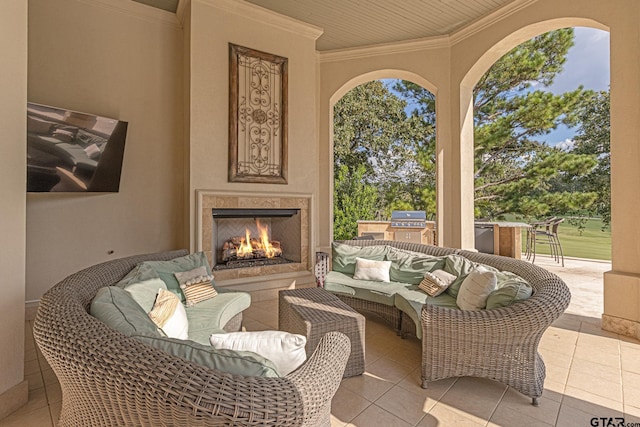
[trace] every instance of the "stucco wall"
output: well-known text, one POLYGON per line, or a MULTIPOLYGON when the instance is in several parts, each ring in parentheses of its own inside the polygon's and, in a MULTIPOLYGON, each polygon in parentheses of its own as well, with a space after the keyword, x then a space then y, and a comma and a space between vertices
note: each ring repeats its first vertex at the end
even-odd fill
POLYGON ((53 194, 29 194, 27 198, 27 278, 26 300, 36 300, 50 287, 68 274, 95 263, 127 255, 183 247, 186 243, 183 228, 183 144, 183 32, 174 15, 166 21, 138 13, 138 9, 157 10, 128 1, 106 3, 70 0, 29 0, 28 101, 117 118, 129 122, 120 189, 120 193, 71 195, 53 194))
POLYGON ((317 78, 315 38, 321 33, 315 29, 248 5, 224 0, 195 0, 191 2, 190 39, 190 165, 191 229, 192 243, 196 241, 194 227, 196 214, 194 197, 196 190, 221 190, 237 192, 258 192, 265 195, 287 193, 315 194, 317 178, 317 78), (228 183, 228 102, 229 42, 239 45, 288 58, 288 112, 288 184, 228 183))
MULTIPOLYGON (((26 148, 24 144, 26 132, 26 119, 27 19, 27 6, 22 0, 10 0, 4 2, 0 16, 0 51, 4 58, 11 58, 0 63, 0 90, 2 97, 0 104, 0 128, 4 134, 0 148, 0 193, 3 199, 0 209, 0 235, 3 243, 0 247, 0 263, 2 295, 0 299, 0 313, 2 313, 2 327, 0 333, 0 419, 10 411, 15 409, 22 403, 10 392, 5 394, 23 381, 24 343, 25 235, 25 222, 26 148)), ((26 387, 22 397, 26 399, 26 387)))

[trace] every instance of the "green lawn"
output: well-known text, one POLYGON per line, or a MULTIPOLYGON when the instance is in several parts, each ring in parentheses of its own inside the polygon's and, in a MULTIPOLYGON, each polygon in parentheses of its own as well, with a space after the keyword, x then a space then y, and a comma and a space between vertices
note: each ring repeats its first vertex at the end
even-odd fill
MULTIPOLYGON (((575 227, 566 221, 560 224, 558 229, 558 233, 562 248, 565 256, 570 257, 607 260, 611 260, 611 233, 609 229, 601 231, 602 221, 598 219, 589 219, 586 223, 581 235, 576 225, 575 227)), ((536 253, 541 254, 550 254, 549 245, 538 242, 536 249, 536 253)), ((526 230, 523 230, 522 238, 523 246, 523 257, 526 241, 526 230)))

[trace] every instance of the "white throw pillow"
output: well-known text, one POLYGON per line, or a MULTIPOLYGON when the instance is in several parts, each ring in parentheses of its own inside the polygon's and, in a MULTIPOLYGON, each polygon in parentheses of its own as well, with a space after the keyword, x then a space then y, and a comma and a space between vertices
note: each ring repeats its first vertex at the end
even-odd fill
POLYGON ((457 276, 454 275, 443 270, 434 270, 436 271, 424 273, 424 278, 419 285, 419 288, 425 292, 431 297, 435 297, 439 295, 443 292, 456 280, 457 276))
POLYGON ((356 262, 355 271, 353 277, 354 279, 384 282, 390 282, 390 278, 389 273, 391 265, 391 261, 375 261, 357 257, 356 262))
POLYGON ((188 321, 185 308, 177 295, 167 290, 160 288, 157 295, 153 308, 148 314, 152 321, 170 338, 184 339, 188 339, 188 321))
POLYGON ((487 298, 496 287, 497 281, 496 273, 480 268, 476 268, 469 273, 462 283, 458 294, 456 302, 459 307, 464 310, 480 310, 486 307, 487 298))
POLYGON ((270 360, 276 367, 279 375, 285 376, 296 369, 303 364, 306 359, 305 344, 306 346, 306 337, 302 335, 288 333, 281 331, 257 331, 255 332, 239 332, 216 334, 210 335, 210 342, 213 347, 217 349, 227 349, 241 351, 252 351, 270 360))

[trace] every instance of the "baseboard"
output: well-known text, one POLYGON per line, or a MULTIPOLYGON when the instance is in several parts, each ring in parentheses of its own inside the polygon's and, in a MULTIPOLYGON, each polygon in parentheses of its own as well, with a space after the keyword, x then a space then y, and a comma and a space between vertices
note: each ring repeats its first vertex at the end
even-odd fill
POLYGON ((14 386, 0 395, 0 421, 6 417, 24 405, 28 402, 28 380, 23 380, 23 381, 14 386))
POLYGON ((25 304, 25 320, 29 321, 30 320, 34 320, 36 315, 40 300, 32 300, 30 301, 26 301, 25 304))
POLYGON ((640 340, 640 323, 630 320, 604 314, 602 316, 602 329, 607 331, 634 338, 640 340))

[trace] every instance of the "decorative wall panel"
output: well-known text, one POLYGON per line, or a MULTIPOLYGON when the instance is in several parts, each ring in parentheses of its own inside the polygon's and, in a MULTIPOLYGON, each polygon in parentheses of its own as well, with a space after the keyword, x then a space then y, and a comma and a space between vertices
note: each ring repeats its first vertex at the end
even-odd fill
POLYGON ((229 103, 229 182, 279 183, 287 184, 287 89, 288 83, 287 58, 282 57, 229 43, 230 49, 229 103))

